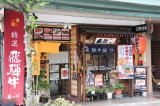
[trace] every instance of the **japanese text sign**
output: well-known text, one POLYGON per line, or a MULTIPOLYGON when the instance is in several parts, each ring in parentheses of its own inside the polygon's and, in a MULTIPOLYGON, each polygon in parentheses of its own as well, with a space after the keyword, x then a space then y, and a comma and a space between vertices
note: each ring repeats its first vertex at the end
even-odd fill
POLYGON ((103 84, 105 85, 109 83, 109 73, 105 73, 104 75, 103 73, 103 84))
POLYGON ((5 13, 4 30, 4 68, 3 92, 3 99, 15 99, 17 105, 21 105, 23 104, 24 92, 24 63, 25 59, 24 42, 23 44, 24 38, 24 33, 25 35, 24 26, 24 17, 22 13, 14 11, 7 11, 6 9, 5 13))
POLYGON ((87 53, 100 54, 100 53, 104 54, 109 53, 110 54, 114 54, 115 52, 116 45, 85 45, 85 52, 87 53))
POLYGON ((118 67, 120 74, 119 79, 133 79, 134 70, 133 67, 133 58, 132 45, 119 45, 118 48, 118 67))

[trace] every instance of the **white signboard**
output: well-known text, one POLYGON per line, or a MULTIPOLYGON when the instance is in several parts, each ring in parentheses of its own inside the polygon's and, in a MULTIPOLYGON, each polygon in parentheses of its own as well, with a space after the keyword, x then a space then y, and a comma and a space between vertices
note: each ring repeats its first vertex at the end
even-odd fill
POLYGON ((115 44, 116 40, 116 38, 96 38, 95 42, 93 43, 96 44, 115 44))
POLYGON ((59 65, 50 65, 50 72, 59 72, 59 65))
POLYGON ((50 73, 50 80, 59 80, 59 73, 50 73))
POLYGON ((134 72, 133 65, 133 56, 132 49, 132 45, 121 45, 123 46, 118 46, 118 69, 120 73, 119 78, 120 79, 133 79, 134 72))
POLYGON ((55 53, 53 54, 49 53, 49 64, 55 64, 64 63, 68 63, 68 51, 60 51, 59 53, 55 53))

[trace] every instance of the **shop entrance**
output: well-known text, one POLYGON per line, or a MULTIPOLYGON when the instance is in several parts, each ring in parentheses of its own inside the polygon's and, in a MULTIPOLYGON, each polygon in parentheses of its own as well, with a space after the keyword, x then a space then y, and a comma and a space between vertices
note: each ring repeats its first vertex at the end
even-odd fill
POLYGON ((50 92, 50 96, 54 98, 55 97, 59 96, 68 95, 70 94, 70 79, 69 74, 70 76, 69 71, 70 73, 69 68, 70 64, 69 55, 69 44, 60 44, 59 49, 59 53, 55 53, 53 54, 49 53, 49 76, 50 92))

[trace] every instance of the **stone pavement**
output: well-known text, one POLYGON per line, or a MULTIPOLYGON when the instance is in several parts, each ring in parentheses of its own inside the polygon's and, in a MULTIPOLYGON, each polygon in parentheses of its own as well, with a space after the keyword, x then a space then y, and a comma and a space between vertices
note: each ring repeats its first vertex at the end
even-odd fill
POLYGON ((127 97, 120 99, 102 100, 90 102, 83 102, 75 103, 80 105, 83 106, 160 106, 160 92, 157 92, 152 95, 154 96, 149 96, 145 97, 141 96, 135 97, 127 97))

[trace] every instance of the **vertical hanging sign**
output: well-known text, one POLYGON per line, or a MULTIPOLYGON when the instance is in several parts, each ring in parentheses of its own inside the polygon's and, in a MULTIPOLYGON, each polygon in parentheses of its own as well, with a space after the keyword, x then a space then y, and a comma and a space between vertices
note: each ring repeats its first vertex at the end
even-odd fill
POLYGON ((24 42, 23 44, 24 38, 24 33, 25 35, 24 26, 24 18, 23 13, 18 12, 14 11, 7 11, 6 9, 5 13, 4 30, 4 68, 3 92, 3 99, 13 99, 15 100, 17 105, 21 105, 23 104, 24 92, 24 63, 25 59, 24 42))

